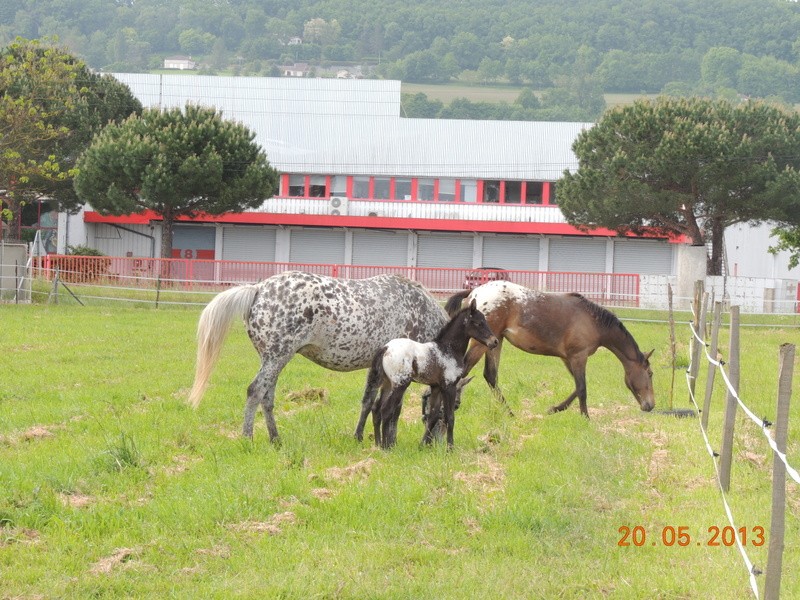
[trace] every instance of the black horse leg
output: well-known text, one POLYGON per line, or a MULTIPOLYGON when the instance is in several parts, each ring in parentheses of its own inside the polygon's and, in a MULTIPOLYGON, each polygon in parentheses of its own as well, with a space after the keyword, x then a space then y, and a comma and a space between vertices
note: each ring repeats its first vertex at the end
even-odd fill
POLYGON ((389 394, 391 393, 391 384, 387 382, 380 390, 378 397, 373 402, 371 407, 372 413, 372 418, 374 434, 374 442, 377 446, 381 446, 382 436, 383 438, 381 415, 382 406, 387 402, 389 394))
POLYGON ((370 380, 368 379, 362 399, 362 407, 358 423, 354 434, 356 439, 360 442, 363 440, 363 432, 366 422, 366 420, 376 401, 376 397, 379 390, 377 386, 372 385, 370 380))
MULTIPOLYGON (((508 413, 509 415, 513 416, 513 412, 510 408, 498 384, 498 374, 503 337, 498 338, 499 344, 494 348, 486 351, 484 365, 484 378, 492 390, 495 396, 508 413)), ((458 402, 455 407, 458 408, 458 402)))
MULTIPOLYGON (((395 420, 395 415, 399 415, 402 405, 403 396, 411 381, 394 387, 388 397, 382 400, 380 410, 380 419, 382 431, 382 436, 380 442, 380 446, 385 449, 391 448, 396 443, 397 423, 395 420)), ((373 411, 373 419, 376 415, 373 411)))
POLYGON ((424 421, 425 427, 425 431, 421 443, 427 445, 431 444, 435 437, 440 437, 443 418, 442 394, 441 389, 436 386, 432 386, 429 390, 427 408, 427 417, 424 421))
POLYGON ((455 384, 443 388, 442 392, 445 418, 447 430, 447 444, 449 449, 452 449, 454 442, 453 435, 454 431, 456 390, 455 384))

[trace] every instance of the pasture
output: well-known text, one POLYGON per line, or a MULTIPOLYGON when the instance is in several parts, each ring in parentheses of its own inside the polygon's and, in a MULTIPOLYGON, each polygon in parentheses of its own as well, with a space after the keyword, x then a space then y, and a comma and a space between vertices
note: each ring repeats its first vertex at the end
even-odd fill
MULTIPOLYGON (((439 100, 448 106, 456 98, 465 98, 473 102, 483 102, 496 103, 501 102, 514 103, 525 86, 515 85, 482 85, 461 83, 439 84, 431 84, 411 83, 403 82, 401 92, 410 94, 423 93, 431 100, 439 100)), ((654 94, 606 93, 604 96, 608 107, 633 103, 637 99, 657 96, 654 94)), ((537 94, 542 93, 538 89, 537 94)))
MULTIPOLYGON (((385 452, 353 438, 367 371, 334 374, 296 355, 279 378, 274 409, 283 444, 271 446, 260 412, 252 442, 240 437, 246 390, 260 363, 240 323, 231 331, 202 403, 196 411, 185 402, 194 376, 195 332, 200 309, 1 305, 0 314, 0 597, 417 598, 752 598, 745 568, 736 547, 710 545, 709 528, 728 525, 697 419, 642 412, 624 385, 621 363, 604 348, 589 360, 587 371, 589 421, 575 408, 548 417, 547 408, 573 391, 573 381, 558 359, 524 354, 506 345, 499 381, 515 415, 510 417, 492 398, 480 375, 466 389, 455 427, 455 448, 421 447, 420 388, 412 387, 406 396, 394 449, 385 452), (645 544, 620 546, 621 526, 646 531, 645 544), (670 528, 683 527, 692 537, 688 546, 668 545, 670 528)), ((747 550, 755 565, 765 567, 767 545, 754 546, 753 528, 769 529, 770 459, 761 433, 740 423, 737 429, 730 503, 738 526, 748 530, 747 550)), ((797 329, 742 328, 742 395, 754 409, 774 414, 778 345, 797 340, 797 329)), ((625 321, 641 348, 653 348, 657 411, 667 401, 671 376, 668 329, 664 324, 625 321)), ((797 486, 791 486, 783 570, 783 597, 800 597, 797 486)), ((685 380, 688 328, 679 326, 675 407, 688 406, 685 380)), ((789 457, 796 467, 800 456, 800 375, 796 366, 789 457)), ((723 394, 718 385, 710 425, 712 441, 719 440, 723 394)), ((722 331, 719 347, 726 349, 728 331, 722 331)), ((704 389, 704 369, 696 389, 704 389)))

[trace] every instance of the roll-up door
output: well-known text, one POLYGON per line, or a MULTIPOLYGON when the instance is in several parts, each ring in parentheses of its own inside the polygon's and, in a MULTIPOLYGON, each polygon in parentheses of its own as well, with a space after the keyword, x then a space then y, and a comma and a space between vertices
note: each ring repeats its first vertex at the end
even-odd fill
POLYGON ((577 238, 551 238, 549 242, 549 270, 556 272, 605 272, 606 264, 606 251, 607 243, 605 239, 589 239, 577 238))
POLYGON ((223 229, 223 241, 222 256, 223 260, 236 261, 270 262, 274 262, 275 256, 276 230, 262 226, 242 227, 234 227, 228 226, 223 229))
POLYGON ((292 229, 290 241, 290 262, 304 264, 343 264, 345 249, 345 234, 343 230, 320 229, 310 229, 292 229))
POLYGON ((614 240, 614 265, 613 272, 618 273, 632 273, 652 275, 671 275, 673 267, 672 249, 673 245, 661 240, 644 241, 640 240, 614 240))
POLYGON ((539 239, 535 237, 507 236, 485 236, 483 240, 483 247, 482 266, 499 268, 509 270, 516 270, 539 271, 539 239))
POLYGON ((417 249, 417 267, 435 267, 468 268, 472 266, 473 246, 473 236, 435 234, 419 234, 417 249))
POLYGON ((352 264, 357 265, 382 266, 408 266, 408 233, 404 231, 393 232, 377 231, 353 231, 352 238, 352 264))
POLYGON ((212 260, 215 258, 215 228, 203 226, 184 226, 176 225, 173 230, 172 257, 177 258, 212 260))

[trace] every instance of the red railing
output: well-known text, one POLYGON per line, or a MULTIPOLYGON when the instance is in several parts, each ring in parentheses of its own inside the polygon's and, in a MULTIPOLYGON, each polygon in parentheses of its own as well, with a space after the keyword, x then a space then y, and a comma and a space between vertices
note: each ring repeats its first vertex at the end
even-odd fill
POLYGON ((457 291, 470 288, 492 279, 505 279, 537 290, 561 292, 579 292, 593 300, 607 305, 622 306, 639 306, 639 275, 633 274, 505 270, 499 271, 452 268, 436 268, 259 262, 118 257, 103 256, 47 255, 39 260, 40 277, 51 279, 57 271, 61 280, 73 283, 116 283, 130 286, 133 282, 137 287, 178 286, 212 290, 240 283, 255 282, 287 270, 298 270, 348 279, 361 279, 384 273, 395 273, 419 282, 441 299, 457 291))

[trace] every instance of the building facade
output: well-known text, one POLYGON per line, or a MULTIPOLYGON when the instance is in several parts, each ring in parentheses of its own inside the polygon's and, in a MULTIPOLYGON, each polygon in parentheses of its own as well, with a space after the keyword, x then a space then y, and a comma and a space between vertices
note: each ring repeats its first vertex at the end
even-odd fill
MULTIPOLYGON (((489 267, 517 270, 570 271, 674 275, 682 240, 653 237, 620 237, 608 230, 580 231, 567 223, 558 207, 557 181, 564 171, 578 168, 571 146, 579 132, 592 123, 442 120, 402 118, 399 81, 116 74, 146 106, 168 108, 192 103, 218 107, 226 118, 241 122, 255 133, 271 164, 281 173, 279 192, 253 211, 181 222, 174 231, 173 254, 185 258, 390 266, 489 267)), ((69 219, 60 236, 60 248, 84 243, 110 255, 152 257, 160 246, 160 220, 155 214, 106 217, 87 208, 69 219)))

